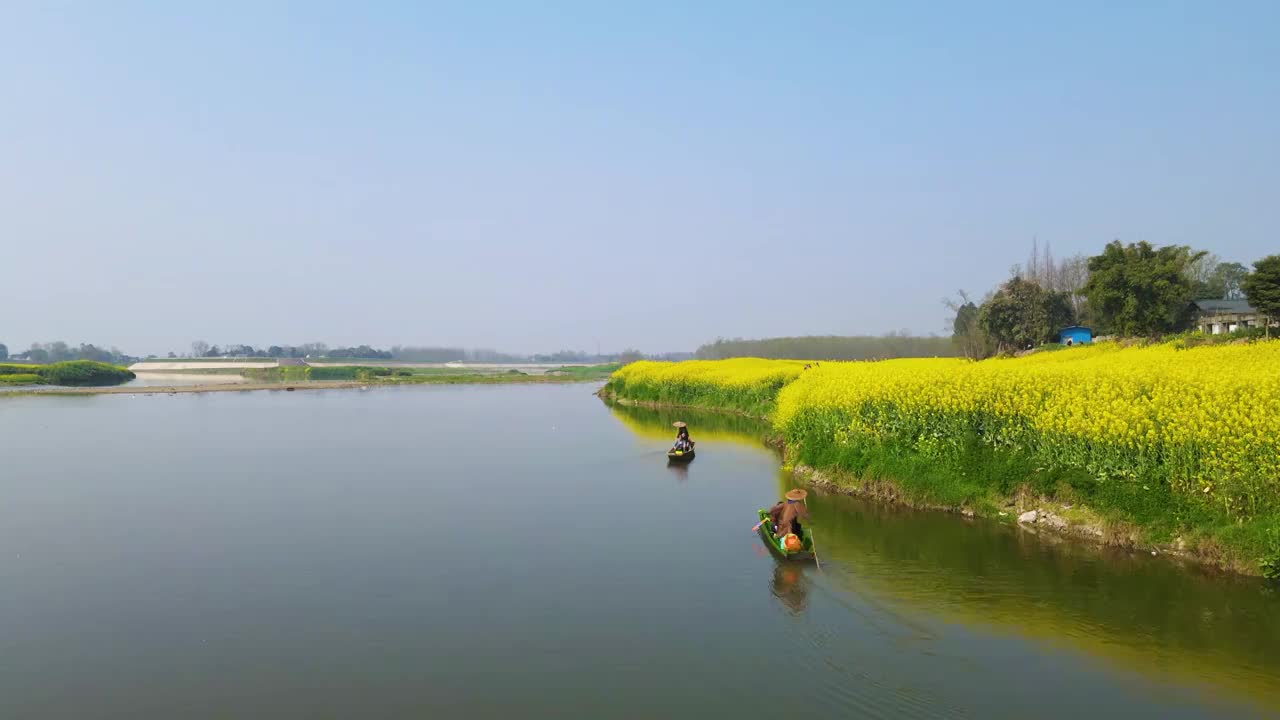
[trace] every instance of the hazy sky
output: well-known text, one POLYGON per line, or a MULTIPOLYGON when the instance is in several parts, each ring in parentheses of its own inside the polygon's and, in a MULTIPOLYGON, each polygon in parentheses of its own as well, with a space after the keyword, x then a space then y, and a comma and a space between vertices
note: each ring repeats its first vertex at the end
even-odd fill
POLYGON ((912 3, 585 2, 471 3, 62 3, 17 0, 0 3, 0 340, 17 349, 45 339, 114 344, 133 354, 185 349, 194 338, 216 343, 451 344, 524 351, 636 347, 649 351, 689 349, 716 337, 943 330, 942 296, 962 287, 981 294, 1028 254, 1033 235, 1060 255, 1096 251, 1111 238, 1194 245, 1246 263, 1280 248, 1280 3, 912 3))

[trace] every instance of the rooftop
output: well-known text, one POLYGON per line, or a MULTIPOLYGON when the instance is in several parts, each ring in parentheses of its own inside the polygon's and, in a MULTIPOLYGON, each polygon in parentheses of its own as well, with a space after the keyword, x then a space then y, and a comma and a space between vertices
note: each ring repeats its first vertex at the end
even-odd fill
POLYGON ((1256 310, 1245 300, 1221 299, 1205 299, 1193 301, 1195 305, 1201 312, 1210 313, 1245 314, 1256 313, 1256 310))

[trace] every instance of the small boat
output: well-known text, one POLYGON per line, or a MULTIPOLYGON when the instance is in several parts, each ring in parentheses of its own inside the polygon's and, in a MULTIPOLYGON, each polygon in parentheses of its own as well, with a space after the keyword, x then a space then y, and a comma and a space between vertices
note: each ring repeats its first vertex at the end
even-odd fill
POLYGON ((767 509, 760 509, 757 516, 760 521, 757 531, 761 538, 773 553, 780 558, 791 560, 806 561, 815 559, 811 528, 805 527, 802 531, 802 549, 797 551, 789 551, 782 547, 780 539, 774 537, 767 509))
POLYGON ((692 460, 695 455, 695 449, 692 448, 686 451, 677 450, 673 448, 668 451, 667 455, 669 462, 686 462, 692 460))

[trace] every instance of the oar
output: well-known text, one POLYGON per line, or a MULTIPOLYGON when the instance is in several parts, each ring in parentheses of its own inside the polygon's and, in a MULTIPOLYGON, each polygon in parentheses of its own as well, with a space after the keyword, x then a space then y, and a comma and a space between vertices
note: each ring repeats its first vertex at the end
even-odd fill
POLYGON ((816 565, 819 571, 821 570, 821 566, 816 549, 816 543, 813 538, 813 532, 814 531, 810 530, 810 539, 811 543, 812 551, 816 565))
POLYGON ((751 530, 752 532, 756 532, 763 524, 769 520, 767 516, 754 526, 751 530))

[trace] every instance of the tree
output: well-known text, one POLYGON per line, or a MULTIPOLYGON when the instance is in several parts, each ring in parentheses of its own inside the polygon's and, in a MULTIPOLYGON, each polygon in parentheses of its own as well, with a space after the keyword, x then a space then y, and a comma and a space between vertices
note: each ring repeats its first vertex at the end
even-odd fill
POLYGON ((961 290, 957 293, 958 299, 944 299, 944 304, 955 313, 952 323, 952 342, 964 357, 977 360, 989 357, 991 353, 991 343, 978 321, 980 309, 965 291, 961 290))
POLYGON ((191 347, 192 357, 205 357, 209 351, 210 345, 206 342, 202 340, 198 340, 191 343, 191 347))
POLYGON ((27 357, 31 362, 40 363, 44 363, 49 362, 49 352, 38 343, 33 343, 27 353, 27 357))
POLYGON ((1090 277, 1083 290, 1092 316, 1105 332, 1129 336, 1154 336, 1181 331, 1189 327, 1192 319, 1193 281, 1188 271, 1190 265, 1204 256, 1204 252, 1196 252, 1185 246, 1164 246, 1157 249, 1147 242, 1125 245, 1118 240, 1108 243, 1102 254, 1090 258, 1088 266, 1090 277))
POLYGON ((1053 340, 1058 330, 1074 321, 1070 300, 1066 293, 1045 290, 1037 283, 1015 277, 1003 285, 979 310, 976 321, 979 328, 1003 352, 1026 349, 1053 340))
POLYGON ((1216 270, 1212 281, 1216 286, 1221 288, 1221 297, 1225 299, 1244 299, 1244 294, 1242 286, 1245 277, 1248 273, 1248 269, 1240 263, 1233 262, 1219 264, 1216 270))
POLYGON ((177 357, 176 353, 172 351, 170 351, 166 356, 170 359, 176 359, 177 357))
POLYGON ((1280 255, 1270 255, 1254 263, 1254 270, 1245 276, 1242 283, 1242 289, 1250 304, 1264 316, 1267 337, 1270 336, 1270 325, 1280 317, 1280 255))
POLYGON ((50 362, 59 362, 73 359, 73 355, 67 343, 60 341, 55 341, 49 343, 45 346, 50 362))
POLYGON ((1206 253, 1188 263, 1185 273, 1192 283, 1194 299, 1221 299, 1224 295, 1226 289, 1216 282, 1218 269, 1221 264, 1221 260, 1217 255, 1206 253))
POLYGON ((9 356, 8 349, 6 345, 0 342, 0 361, 7 360, 9 356))
POLYGON ((208 349, 205 355, 208 357, 217 358, 222 356, 222 351, 215 345, 208 349))

